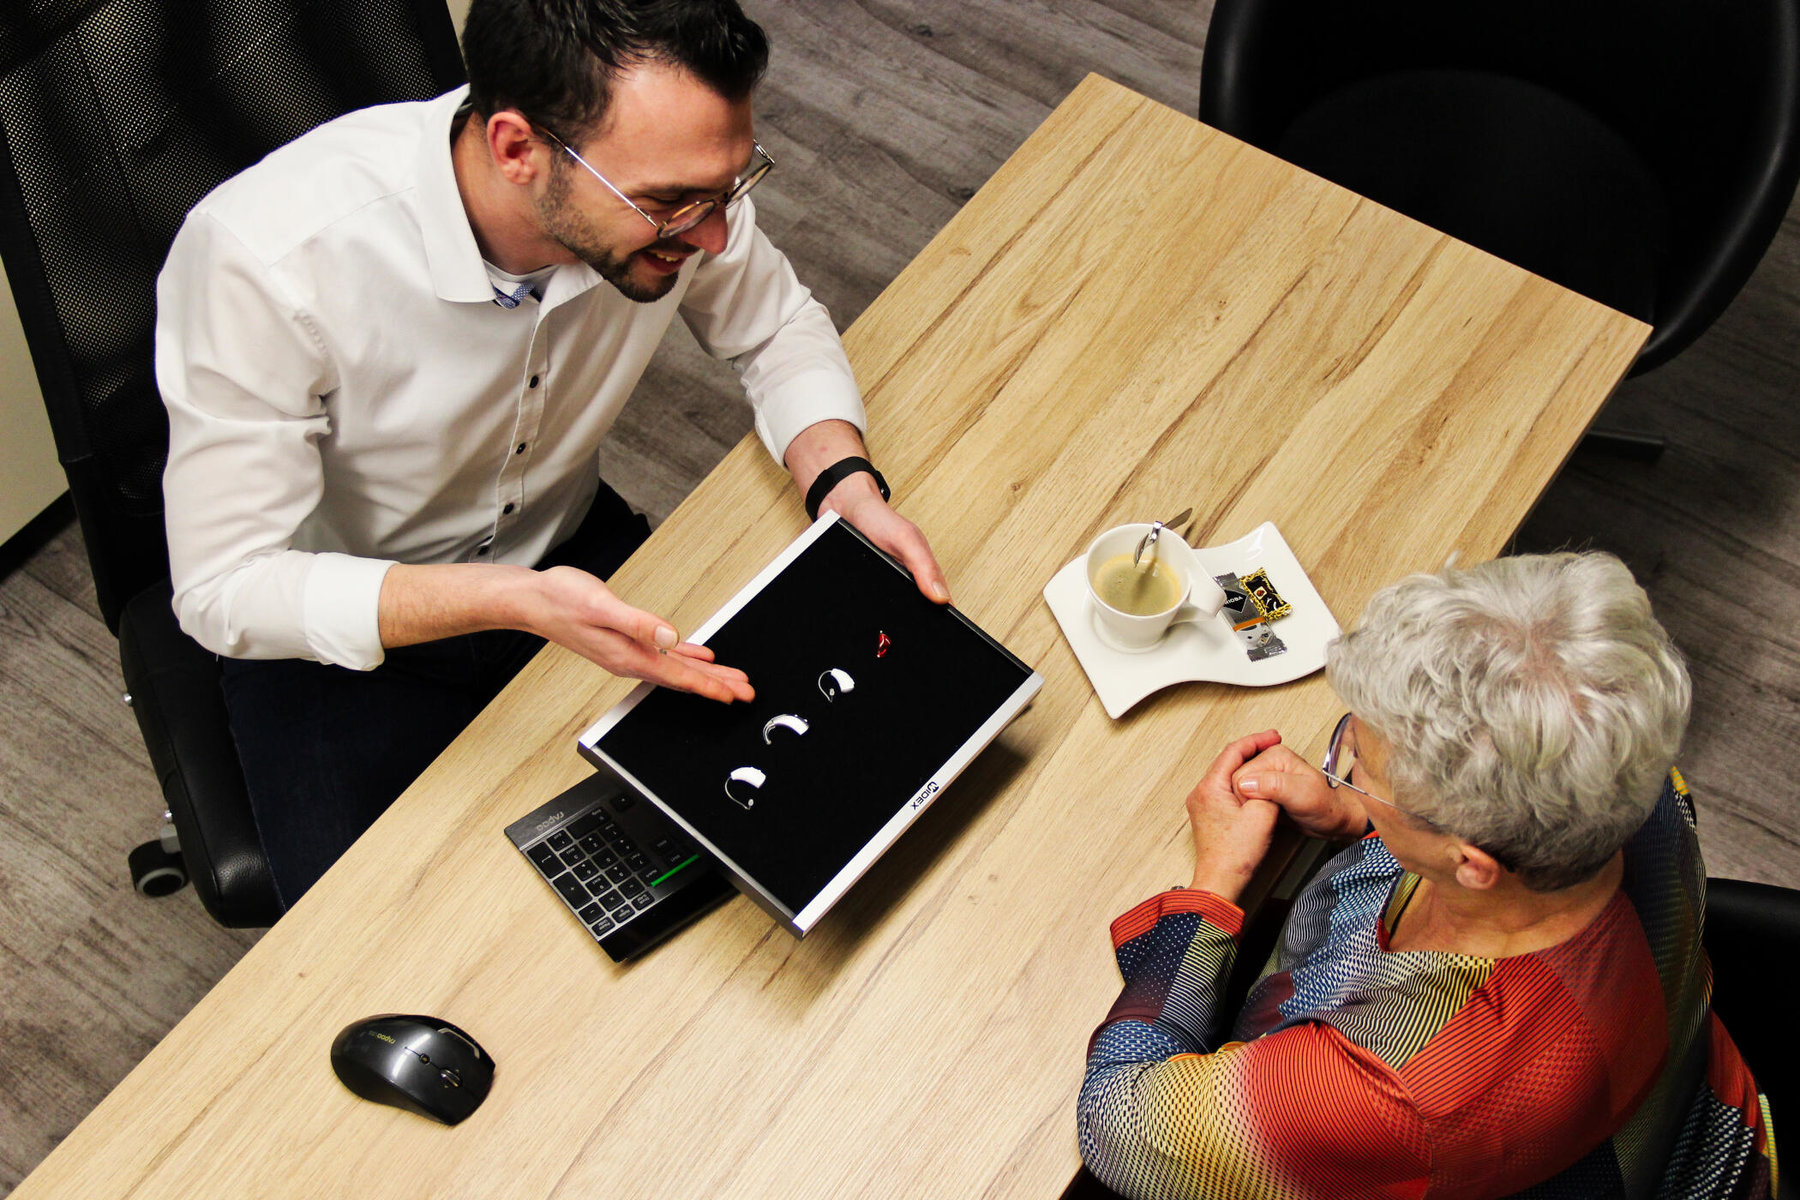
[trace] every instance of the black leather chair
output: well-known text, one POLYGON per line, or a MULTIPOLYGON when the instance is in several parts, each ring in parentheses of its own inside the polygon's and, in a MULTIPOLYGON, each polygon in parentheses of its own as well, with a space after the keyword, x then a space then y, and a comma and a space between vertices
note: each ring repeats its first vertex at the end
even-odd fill
POLYGON ((1800 0, 1217 0, 1205 45, 1199 114, 1203 121, 1457 237, 1653 324, 1654 328, 1632 371, 1639 374, 1673 357, 1709 326, 1741 288, 1773 238, 1800 178, 1800 0))
POLYGON ((164 857, 154 841, 133 853, 133 868, 144 891, 167 890, 185 868, 208 911, 226 926, 266 926, 280 913, 258 840, 219 690, 217 660, 180 632, 172 615, 160 492, 168 430, 151 365, 155 278, 186 211, 215 185, 319 123, 360 106, 439 95, 465 78, 445 0, 29 0, 0 8, 0 244, 91 563, 103 617, 119 638, 125 682, 172 820, 180 857, 164 857))
MULTIPOLYGON (((1800 1111, 1795 1105, 1800 1075, 1787 985, 1781 982, 1800 959, 1800 891, 1766 884, 1709 877, 1703 939, 1713 970, 1713 1007, 1747 1062, 1762 1093, 1768 1098, 1779 1144, 1797 1145, 1791 1133, 1800 1111)), ((1778 1195, 1785 1199, 1800 1194, 1794 1163, 1789 1158, 1778 1195)))

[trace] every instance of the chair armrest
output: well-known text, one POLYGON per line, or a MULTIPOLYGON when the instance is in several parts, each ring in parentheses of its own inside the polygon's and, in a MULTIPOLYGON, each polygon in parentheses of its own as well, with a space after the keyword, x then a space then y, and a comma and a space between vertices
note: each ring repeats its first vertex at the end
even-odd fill
POLYGON ((176 829, 185 866, 206 910, 220 923, 234 928, 272 925, 281 912, 272 877, 258 836, 221 689, 219 660, 181 631, 171 608, 171 585, 166 579, 133 596, 124 606, 119 629, 122 671, 149 754, 176 829))
MULTIPOLYGON (((1791 1105, 1800 1064, 1788 1011, 1773 980, 1779 976, 1781 962, 1791 962, 1800 950, 1800 891, 1768 884, 1714 877, 1707 880, 1703 942, 1712 966, 1713 988, 1712 1007, 1751 1069, 1760 1090, 1769 1098, 1778 1139, 1787 1144, 1793 1135, 1781 1136, 1800 1115, 1791 1105)), ((1791 1195, 1791 1174, 1782 1176, 1781 1196, 1791 1195)))

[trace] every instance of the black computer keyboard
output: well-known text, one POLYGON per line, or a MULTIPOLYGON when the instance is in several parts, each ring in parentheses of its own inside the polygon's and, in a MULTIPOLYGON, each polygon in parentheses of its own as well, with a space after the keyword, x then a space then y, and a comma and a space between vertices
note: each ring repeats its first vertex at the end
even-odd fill
POLYGON ((654 945, 732 893, 731 888, 685 834, 651 805, 640 800, 618 780, 599 773, 506 827, 506 833, 607 953, 618 962, 654 945))

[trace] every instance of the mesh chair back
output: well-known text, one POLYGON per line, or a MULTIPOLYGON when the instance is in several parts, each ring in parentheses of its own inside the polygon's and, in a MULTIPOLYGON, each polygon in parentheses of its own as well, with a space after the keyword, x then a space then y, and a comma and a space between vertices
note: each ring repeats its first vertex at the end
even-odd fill
POLYGON ((213 187, 312 127, 356 107, 439 95, 464 79, 445 0, 13 0, 0 18, 0 243, 94 570, 103 615, 116 633, 120 608, 131 595, 168 575, 160 480, 167 452, 167 423, 150 368, 155 278, 186 212, 213 187))

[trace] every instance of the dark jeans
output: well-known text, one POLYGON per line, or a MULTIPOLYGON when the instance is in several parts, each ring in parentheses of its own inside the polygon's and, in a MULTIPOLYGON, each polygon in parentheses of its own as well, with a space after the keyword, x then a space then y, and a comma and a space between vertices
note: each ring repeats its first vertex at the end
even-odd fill
MULTIPOLYGON (((366 672, 301 660, 223 660, 223 690, 259 833, 283 908, 290 907, 417 777, 545 643, 540 638, 517 631, 490 631, 389 650, 382 665, 366 672)), ((607 579, 649 535, 649 524, 605 484, 576 534, 550 552, 539 566, 573 565, 607 579)))

